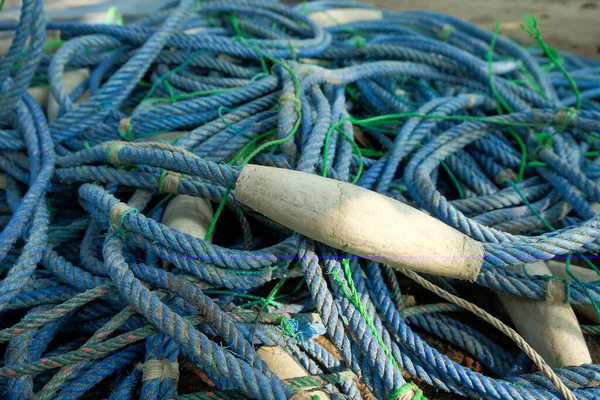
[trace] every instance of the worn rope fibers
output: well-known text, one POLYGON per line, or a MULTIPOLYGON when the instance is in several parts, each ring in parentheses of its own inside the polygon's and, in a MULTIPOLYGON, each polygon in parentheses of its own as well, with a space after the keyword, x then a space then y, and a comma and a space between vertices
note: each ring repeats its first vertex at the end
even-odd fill
MULTIPOLYGON (((23 0, 20 23, 0 22, 0 29, 15 32, 10 49, 0 60, 0 186, 0 356, 0 394, 7 398, 74 399, 87 395, 100 398, 279 399, 318 389, 334 399, 367 397, 368 391, 378 399, 421 399, 420 384, 474 398, 519 399, 599 398, 600 366, 592 365, 553 370, 563 386, 532 367, 515 346, 501 345, 488 338, 489 327, 460 319, 461 308, 443 303, 405 308, 397 275, 387 266, 350 256, 305 238, 257 214, 235 200, 235 183, 241 167, 248 163, 295 169, 359 185, 417 207, 484 244, 484 264, 475 284, 487 289, 543 301, 553 278, 510 272, 508 266, 561 257, 579 259, 596 269, 589 260, 599 248, 600 221, 595 211, 600 198, 600 99, 599 63, 546 47, 532 19, 524 26, 541 45, 528 49, 458 19, 429 12, 391 13, 358 3, 320 1, 291 8, 272 1, 253 0, 171 3, 159 12, 118 26, 68 22, 45 22, 41 0, 23 0), (215 214, 204 241, 161 224, 162 214, 176 194, 213 201, 215 214), (255 353, 261 345, 284 347, 311 375, 283 381, 255 353), (421 339, 414 327, 449 342, 482 362, 485 374, 456 363, 421 339), (318 25, 313 12, 347 7, 364 9, 363 20, 342 22, 330 15, 318 25), (185 364, 204 385, 191 394, 184 386, 185 364), (46 32, 60 32, 59 42, 46 40, 46 32)), ((560 280, 568 304, 594 304, 600 300, 600 284, 560 280)), ((451 279, 426 277, 455 294, 464 286, 451 279)), ((583 331, 599 333, 594 325, 583 331)))

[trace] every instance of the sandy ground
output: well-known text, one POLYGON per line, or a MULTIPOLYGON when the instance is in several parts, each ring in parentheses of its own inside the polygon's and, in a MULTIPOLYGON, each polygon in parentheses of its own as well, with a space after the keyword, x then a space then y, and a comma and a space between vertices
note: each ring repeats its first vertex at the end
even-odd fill
POLYGON ((542 36, 550 45, 588 57, 595 58, 600 58, 600 0, 369 0, 368 3, 392 10, 427 10, 451 14, 472 22, 489 30, 493 30, 497 19, 502 22, 501 33, 505 34, 520 40, 525 40, 529 39, 527 34, 520 29, 521 17, 522 13, 527 13, 537 17, 542 36))
MULTIPOLYGON (((528 39, 527 35, 520 29, 521 16, 523 12, 535 15, 538 19, 542 35, 549 44, 584 56, 596 58, 600 58, 600 0, 362 0, 369 3, 392 10, 414 10, 421 9, 452 14, 477 24, 488 29, 493 29, 497 20, 502 22, 502 32, 517 39, 528 39)), ((138 14, 144 9, 150 11, 155 10, 160 4, 164 4, 166 0, 44 0, 45 8, 49 17, 62 19, 70 15, 79 15, 86 14, 85 21, 102 23, 105 18, 105 11, 112 6, 117 6, 124 15, 132 13, 138 14)), ((21 0, 6 0, 0 18, 16 18, 21 0)), ((285 3, 300 3, 300 0, 279 0, 285 3)))

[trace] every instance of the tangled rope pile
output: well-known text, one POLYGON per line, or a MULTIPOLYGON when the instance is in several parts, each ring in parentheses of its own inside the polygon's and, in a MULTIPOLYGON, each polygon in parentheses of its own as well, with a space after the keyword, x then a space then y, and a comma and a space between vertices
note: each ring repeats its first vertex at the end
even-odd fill
MULTIPOLYGON (((451 302, 405 308, 398 275, 391 267, 350 255, 308 239, 264 217, 235 200, 235 186, 242 167, 249 163, 301 171, 359 185, 420 209, 484 244, 483 266, 473 285, 530 299, 545 300, 557 282, 565 303, 598 306, 600 283, 515 272, 510 266, 555 258, 577 258, 599 273, 588 257, 600 249, 600 220, 595 211, 600 198, 600 82, 597 78, 600 63, 548 48, 531 18, 523 26, 540 45, 525 49, 504 37, 449 16, 426 12, 388 12, 350 1, 320 1, 291 8, 269 0, 174 1, 159 12, 119 26, 45 21, 41 0, 24 0, 19 23, 0 23, 0 29, 15 32, 10 49, 0 60, 0 208, 0 395, 12 399, 77 399, 93 390, 95 398, 280 399, 319 392, 332 398, 420 399, 426 385, 465 396, 490 399, 594 399, 600 397, 600 365, 550 369, 524 346, 497 344, 486 335, 490 327, 460 319, 465 307, 499 327, 480 310, 460 300, 458 280, 402 272, 451 302), (212 201, 215 212, 202 236, 162 224, 169 202, 191 198, 212 201), (260 346, 280 346, 311 375, 282 380, 256 352, 260 346), (455 362, 422 339, 414 328, 448 342, 481 361, 485 374, 455 362), (322 10, 351 8, 364 19, 343 23, 322 10), (185 394, 180 387, 186 363, 202 386, 185 394), (47 40, 46 32, 60 32, 60 40, 47 40)), ((600 333, 595 325, 583 331, 600 333)))

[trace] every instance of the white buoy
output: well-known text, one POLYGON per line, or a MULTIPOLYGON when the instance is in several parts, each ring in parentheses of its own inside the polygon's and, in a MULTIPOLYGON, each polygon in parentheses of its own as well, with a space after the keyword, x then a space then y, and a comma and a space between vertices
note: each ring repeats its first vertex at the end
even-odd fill
MULTIPOLYGON (((294 358, 278 346, 262 346, 257 351, 260 358, 264 361, 277 377, 283 380, 294 378, 302 377, 310 375, 294 358)), ((290 399, 297 400, 308 400, 318 396, 320 400, 329 400, 329 396, 323 392, 309 390, 312 388, 305 388, 305 390, 294 394, 290 399)))
MULTIPOLYGON (((592 363, 591 357, 576 317, 569 304, 550 302, 523 298, 504 293, 498 293, 499 298, 514 324, 517 330, 530 345, 541 355, 548 365, 554 368, 566 366, 577 366, 592 363)), ((542 260, 535 263, 526 265, 528 273, 532 275, 550 275, 551 271, 542 260)), ((515 272, 522 272, 520 267, 514 266, 510 268, 515 272)))
MULTIPOLYGON (((600 276, 593 270, 580 267, 574 265, 570 265, 569 271, 582 282, 591 282, 600 280, 600 276)), ((586 304, 584 305, 574 305, 573 307, 575 311, 583 315, 596 324, 600 324, 600 320, 592 304, 586 304)), ((572 280, 572 277, 566 272, 566 264, 564 263, 553 260, 548 260, 547 264, 552 274, 568 280, 572 280)))
POLYGON ((483 248, 481 244, 440 221, 416 209, 390 198, 354 185, 297 171, 254 165, 245 165, 236 183, 235 197, 240 202, 279 223, 308 237, 341 250, 395 267, 412 269, 416 271, 474 281, 482 265, 483 248))
POLYGON ((383 13, 381 10, 365 8, 340 8, 338 9, 332 9, 321 11, 316 11, 308 13, 308 17, 318 25, 324 28, 346 24, 361 21, 377 21, 383 19, 383 13))
MULTIPOLYGON (((66 93, 70 93, 80 84, 90 77, 90 70, 86 68, 82 68, 71 71, 64 72, 64 88, 66 93)), ((50 90, 48 93, 47 108, 47 113, 48 121, 51 123, 57 120, 59 115, 60 107, 50 90)), ((75 104, 80 104, 86 100, 90 95, 89 88, 75 104)))
MULTIPOLYGON (((200 239, 204 239, 214 215, 210 202, 204 199, 187 195, 177 195, 169 202, 163 215, 162 222, 166 225, 172 228, 200 239)), ((212 234, 209 240, 212 241, 212 234)))

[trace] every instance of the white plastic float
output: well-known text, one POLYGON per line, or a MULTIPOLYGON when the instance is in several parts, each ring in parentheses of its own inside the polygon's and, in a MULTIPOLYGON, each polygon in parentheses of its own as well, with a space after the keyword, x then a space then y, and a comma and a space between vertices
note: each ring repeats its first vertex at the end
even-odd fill
POLYGON ((341 250, 392 266, 406 268, 421 272, 469 280, 476 279, 482 264, 483 245, 438 220, 414 208, 390 198, 354 185, 297 171, 246 164, 237 180, 235 194, 236 199, 256 211, 289 228, 310 238, 341 250))
MULTIPOLYGON (((591 357, 577 319, 570 305, 559 302, 550 302, 523 298, 500 292, 498 295, 504 307, 508 313, 517 330, 523 337, 543 358, 551 367, 556 368, 567 366, 577 366, 592 363, 591 357)), ((532 275, 550 275, 551 271, 543 260, 532 264, 526 264, 527 272, 532 275)), ((510 268, 515 272, 523 272, 521 266, 514 266, 510 268)))

